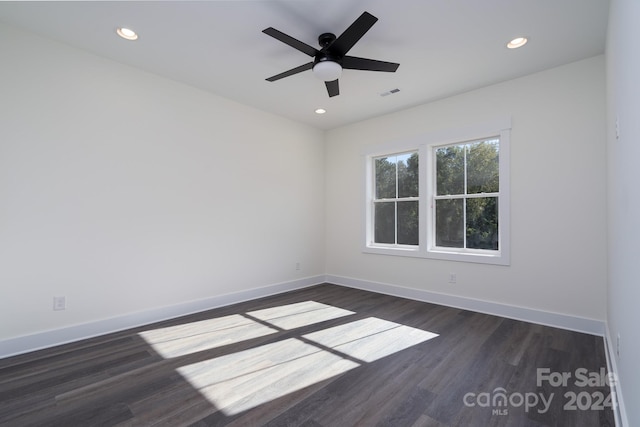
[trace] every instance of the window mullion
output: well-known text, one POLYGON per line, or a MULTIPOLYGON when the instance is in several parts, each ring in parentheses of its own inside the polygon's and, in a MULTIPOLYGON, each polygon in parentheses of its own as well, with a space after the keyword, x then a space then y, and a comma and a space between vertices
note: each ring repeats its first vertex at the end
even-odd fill
POLYGON ((467 210, 466 206, 467 202, 467 197, 463 198, 463 231, 462 229, 463 235, 463 248, 466 249, 467 247, 467 232, 466 234, 467 228, 467 220, 466 216, 467 210))
POLYGON ((467 184, 468 186, 467 179, 467 155, 469 147, 470 146, 466 145, 464 146, 463 167, 463 194, 466 196, 468 193, 468 189, 467 184))
POLYGON ((466 208, 468 191, 467 160, 467 156, 469 148, 469 145, 465 145, 464 150, 464 154, 463 158, 464 160, 464 169, 463 173, 464 187, 463 210, 463 220, 462 224, 463 230, 462 229, 463 235, 462 233, 463 241, 463 248, 466 249, 467 247, 467 210, 466 208))
POLYGON ((460 199, 464 199, 465 197, 464 195, 458 194, 456 195, 435 195, 431 198, 434 200, 447 200, 460 199))
POLYGON ((480 198, 499 197, 500 193, 496 192, 492 192, 490 193, 474 193, 470 194, 465 197, 467 199, 480 198))
POLYGON ((394 242, 397 246, 398 242, 398 198, 399 194, 398 187, 399 176, 398 171, 398 159, 396 156, 395 165, 395 190, 394 213, 394 242))
POLYGON ((394 200, 394 244, 398 245, 398 205, 397 198, 395 202, 394 200))

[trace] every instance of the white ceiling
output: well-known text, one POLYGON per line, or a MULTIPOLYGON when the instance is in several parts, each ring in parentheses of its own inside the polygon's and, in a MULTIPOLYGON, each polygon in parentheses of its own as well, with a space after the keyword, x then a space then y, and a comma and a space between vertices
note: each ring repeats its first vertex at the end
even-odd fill
POLYGON ((286 0, 237 1, 0 2, 0 21, 129 65, 209 91, 229 99, 324 129, 328 129, 413 106, 596 55, 604 52, 609 1, 605 0, 286 0), (329 99, 323 82, 308 71, 274 82, 266 82, 266 78, 310 61, 308 56, 261 32, 271 26, 316 48, 318 34, 329 31, 339 35, 365 10, 380 19, 351 50, 349 55, 401 63, 397 73, 344 70, 340 83, 340 95, 329 99), (139 40, 130 43, 114 35, 118 26, 130 27, 140 34, 139 40), (510 50, 505 47, 507 41, 522 34, 531 40, 522 49, 510 50), (401 92, 384 97, 379 94, 396 88, 401 92), (313 112, 319 106, 328 112, 321 116, 313 112))

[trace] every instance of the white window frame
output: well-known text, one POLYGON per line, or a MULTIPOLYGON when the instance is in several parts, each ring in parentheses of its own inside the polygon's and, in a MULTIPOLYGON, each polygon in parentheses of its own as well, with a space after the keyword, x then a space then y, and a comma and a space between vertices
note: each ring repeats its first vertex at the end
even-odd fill
POLYGON ((507 117, 480 124, 457 129, 449 129, 432 133, 408 140, 393 142, 368 149, 364 152, 365 172, 365 210, 363 232, 363 252, 377 254, 412 257, 500 265, 510 265, 510 176, 509 172, 511 119, 507 117), (450 145, 489 139, 499 137, 499 159, 498 228, 499 243, 497 251, 489 250, 435 247, 435 221, 434 204, 435 186, 435 161, 434 148, 450 145), (418 151, 419 163, 419 246, 380 244, 374 242, 373 213, 373 201, 375 186, 374 159, 382 156, 418 151))
MULTIPOLYGON (((380 158, 413 153, 417 152, 420 159, 420 153, 418 149, 409 150, 384 154, 385 155, 372 156, 370 157, 371 171, 371 196, 369 199, 371 205, 370 208, 371 225, 370 230, 371 233, 369 242, 377 247, 386 248, 408 250, 410 251, 418 249, 418 245, 412 245, 393 243, 374 243, 375 208, 374 207, 376 203, 395 202, 395 206, 396 210, 395 215, 396 224, 394 232, 395 234, 395 240, 397 243, 397 221, 398 217, 397 210, 397 203, 404 201, 418 201, 419 211, 420 213, 420 195, 411 197, 397 197, 398 188, 397 165, 396 166, 396 198, 378 199, 375 198, 376 187, 375 186, 375 160, 380 158)), ((419 183, 420 181, 420 172, 421 168, 419 163, 419 183)), ((421 236, 418 236, 419 242, 421 236)))
POLYGON ((363 251, 369 253, 421 257, 420 249, 423 244, 424 231, 422 213, 425 205, 424 202, 423 186, 425 168, 422 163, 425 155, 424 146, 418 143, 418 140, 408 140, 406 141, 394 142, 378 146, 371 150, 365 151, 365 170, 366 182, 364 191, 366 202, 364 228, 364 244, 363 251), (419 221, 419 245, 404 245, 377 243, 374 242, 374 216, 373 201, 375 197, 375 159, 385 156, 390 156, 418 151, 419 163, 419 193, 418 197, 419 221))

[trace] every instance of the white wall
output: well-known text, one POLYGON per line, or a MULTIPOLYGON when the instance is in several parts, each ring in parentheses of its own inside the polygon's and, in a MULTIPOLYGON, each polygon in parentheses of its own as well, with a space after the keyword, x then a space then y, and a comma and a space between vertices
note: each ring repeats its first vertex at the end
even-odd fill
POLYGON ((640 324, 640 283, 638 279, 640 263, 640 230, 639 226, 640 212, 640 168, 638 164, 640 157, 640 82, 640 59, 637 45, 640 40, 640 3, 636 0, 612 0, 608 27, 607 56, 608 130, 608 213, 609 249, 608 326, 617 368, 629 426, 640 426, 640 408, 637 404, 640 400, 640 334, 637 329, 640 324), (617 338, 620 334, 620 353, 616 356, 617 338), (619 122, 619 138, 616 138, 616 116, 619 122))
POLYGON ((247 107, 201 91, 4 26, 0 26, 0 231, 0 340, 42 332, 245 290, 324 274, 324 199, 323 132, 247 107), (66 296, 68 308, 64 311, 52 311, 52 296, 66 296))
POLYGON ((603 321, 605 317, 606 280, 605 87, 605 65, 603 55, 593 58, 334 130, 327 132, 326 172, 327 212, 327 275, 387 284, 532 309, 603 321), (511 153, 511 265, 507 267, 368 254, 362 253, 364 167, 363 154, 366 147, 440 130, 464 127, 503 116, 512 116, 511 153), (457 273, 457 285, 447 284, 450 272, 457 273))

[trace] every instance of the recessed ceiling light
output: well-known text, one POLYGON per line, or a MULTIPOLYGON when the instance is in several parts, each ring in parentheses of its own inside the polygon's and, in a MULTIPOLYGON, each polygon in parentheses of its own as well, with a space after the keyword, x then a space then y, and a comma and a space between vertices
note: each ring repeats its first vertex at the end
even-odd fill
POLYGON ((315 113, 318 114, 325 114, 326 112, 326 110, 322 108, 319 108, 315 110, 315 113))
POLYGON ((511 40, 508 44, 507 42, 507 47, 510 49, 515 49, 524 46, 528 41, 528 39, 524 37, 518 37, 511 40))
POLYGON ((120 28, 117 28, 116 33, 121 37, 127 40, 133 41, 138 39, 138 36, 136 32, 130 29, 122 27, 118 27, 120 28))

